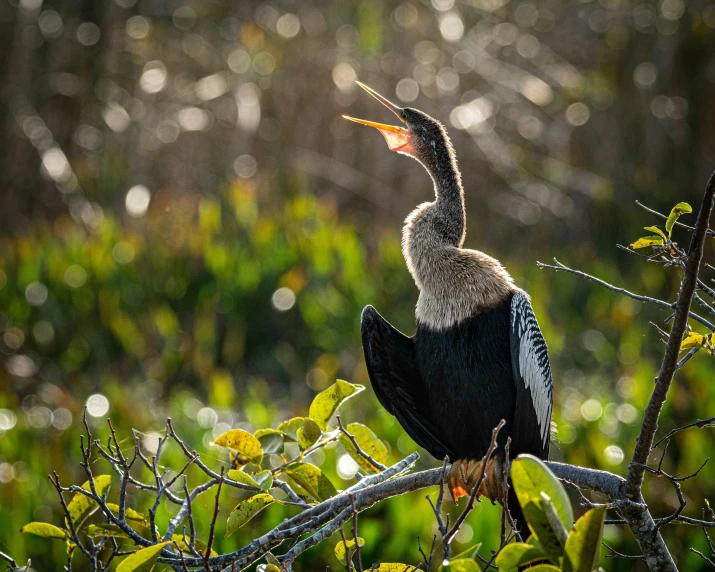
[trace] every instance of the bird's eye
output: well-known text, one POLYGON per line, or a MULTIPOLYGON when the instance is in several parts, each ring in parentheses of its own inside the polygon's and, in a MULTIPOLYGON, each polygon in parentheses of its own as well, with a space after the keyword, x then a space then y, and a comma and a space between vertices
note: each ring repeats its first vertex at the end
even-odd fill
POLYGON ((406 113, 404 112, 401 113, 401 118, 402 120, 406 120, 407 118, 406 113))

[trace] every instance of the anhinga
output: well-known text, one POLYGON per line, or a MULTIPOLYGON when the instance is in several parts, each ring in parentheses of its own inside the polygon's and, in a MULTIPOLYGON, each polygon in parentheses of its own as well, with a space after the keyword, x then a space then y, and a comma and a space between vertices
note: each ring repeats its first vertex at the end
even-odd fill
MULTIPOLYGON (((510 458, 526 452, 547 459, 549 449, 553 386, 546 345, 527 294, 517 286, 499 261, 480 251, 463 248, 466 222, 463 188, 455 152, 443 125, 419 110, 398 107, 368 87, 358 84, 399 117, 404 128, 348 117, 344 118, 379 129, 391 150, 411 156, 423 165, 433 180, 436 200, 419 205, 406 219, 403 231, 402 247, 407 266, 420 292, 416 308, 417 332, 412 338, 404 335, 384 320, 372 306, 365 307, 361 319, 362 342, 369 376, 380 403, 397 419, 409 435, 440 461, 447 456, 453 461, 448 484, 455 500, 471 491, 470 478, 476 479, 476 467, 490 446, 492 431, 503 418, 507 422, 499 435, 498 446, 502 461, 506 437, 511 437, 510 458)), ((485 495, 498 501, 495 485, 501 474, 501 463, 494 463, 485 495)), ((514 518, 522 515, 513 493, 507 502, 514 518)), ((520 517, 521 536, 528 530, 520 517)))

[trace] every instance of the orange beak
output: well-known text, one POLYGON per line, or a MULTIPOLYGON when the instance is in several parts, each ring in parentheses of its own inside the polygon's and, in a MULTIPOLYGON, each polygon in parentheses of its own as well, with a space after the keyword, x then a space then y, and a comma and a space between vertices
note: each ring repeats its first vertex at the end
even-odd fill
MULTIPOLYGON (((404 152, 408 153, 411 141, 411 132, 406 128, 359 119, 344 115, 344 118, 354 122, 373 127, 377 129, 381 132, 387 143, 390 150, 404 152)), ((404 122, 401 116, 402 110, 384 97, 357 80, 356 83, 379 101, 386 107, 392 111, 400 120, 404 122)))

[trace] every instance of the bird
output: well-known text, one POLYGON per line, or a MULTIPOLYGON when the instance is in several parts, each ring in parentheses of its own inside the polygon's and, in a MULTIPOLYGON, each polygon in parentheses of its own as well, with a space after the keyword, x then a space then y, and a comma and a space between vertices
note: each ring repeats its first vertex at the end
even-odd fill
MULTIPOLYGON (((454 148, 443 124, 416 108, 399 107, 363 83, 356 83, 400 118, 401 126, 373 122, 344 115, 345 119, 378 129, 390 150, 416 159, 427 171, 433 182, 435 199, 418 205, 406 218, 402 233, 402 253, 419 292, 416 308, 416 333, 409 337, 394 327, 369 304, 361 314, 361 337, 368 374, 379 403, 396 418, 411 438, 439 461, 448 457, 452 463, 447 483, 454 501, 470 493, 496 426, 504 419, 503 429, 499 431, 495 459, 487 472, 487 484, 478 491, 493 501, 501 499, 506 440, 510 439, 509 459, 525 453, 547 460, 551 436, 553 385, 547 346, 537 321, 528 293, 516 285, 502 263, 484 252, 465 248, 466 216, 463 185, 454 148)), ((512 487, 507 504, 521 536, 526 540, 528 529, 512 487)))

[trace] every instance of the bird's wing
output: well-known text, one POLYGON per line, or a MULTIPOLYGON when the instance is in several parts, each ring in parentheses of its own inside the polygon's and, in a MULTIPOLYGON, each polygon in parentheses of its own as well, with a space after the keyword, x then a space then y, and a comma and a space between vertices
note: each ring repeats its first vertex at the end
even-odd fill
POLYGON ((361 319, 361 335, 367 368, 376 396, 386 410, 397 418, 401 425, 415 442, 427 450, 436 458, 441 459, 447 456, 454 460, 455 458, 448 448, 442 443, 431 419, 429 398, 416 365, 414 342, 389 324, 372 306, 367 306, 363 311, 361 319))
POLYGON ((516 449, 511 452, 515 455, 521 453, 531 453, 543 458, 547 458, 549 447, 553 393, 553 384, 546 343, 541 332, 528 297, 524 293, 518 292, 513 295, 511 304, 510 337, 512 369, 517 391, 516 405, 512 438, 516 449))

